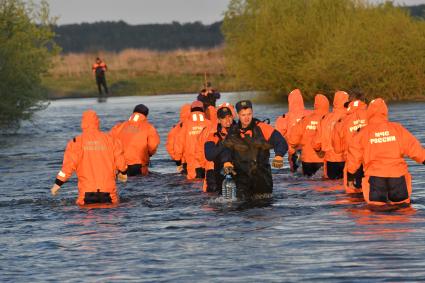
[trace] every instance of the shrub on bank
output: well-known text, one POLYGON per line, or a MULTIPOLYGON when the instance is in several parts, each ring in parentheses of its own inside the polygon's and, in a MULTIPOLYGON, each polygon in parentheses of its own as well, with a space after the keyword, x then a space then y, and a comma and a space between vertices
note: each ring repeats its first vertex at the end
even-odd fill
POLYGON ((43 0, 38 8, 19 0, 2 0, 0 3, 0 127, 11 127, 18 124, 19 120, 29 119, 34 112, 44 107, 45 103, 46 93, 41 86, 41 74, 48 70, 50 56, 56 52, 56 46, 53 41, 53 34, 49 26, 51 21, 48 15, 48 6, 43 0))
POLYGON ((409 16, 406 10, 394 6, 389 2, 375 6, 364 0, 311 0, 307 1, 293 0, 232 0, 226 13, 223 28, 226 44, 226 55, 229 69, 243 84, 248 84, 253 88, 269 92, 280 98, 296 87, 301 88, 309 99, 319 92, 331 95, 335 90, 359 87, 370 97, 380 96, 392 100, 425 99, 425 23, 409 16))

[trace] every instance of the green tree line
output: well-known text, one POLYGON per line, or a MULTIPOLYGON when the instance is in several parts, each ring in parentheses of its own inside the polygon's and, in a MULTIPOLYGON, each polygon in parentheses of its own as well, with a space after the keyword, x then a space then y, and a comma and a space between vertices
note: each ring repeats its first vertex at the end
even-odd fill
POLYGON ((48 70, 51 56, 57 51, 57 47, 53 41, 54 35, 50 28, 51 20, 48 14, 48 7, 46 2, 42 2, 40 6, 37 7, 31 4, 27 4, 19 0, 0 0, 0 128, 16 126, 22 119, 29 119, 34 112, 41 109, 46 106, 46 93, 41 86, 41 75, 48 70))
POLYGON ((376 5, 360 0, 232 0, 226 13, 223 25, 226 47, 226 53, 229 69, 240 81, 251 88, 266 91, 281 99, 292 89, 299 87, 310 100, 318 92, 331 96, 337 90, 348 90, 352 88, 361 88, 370 98, 379 96, 391 100, 425 99, 425 22, 411 17, 406 9, 393 6, 392 2, 376 5))
POLYGON ((55 40, 62 48, 64 53, 71 52, 88 52, 101 50, 118 52, 124 49, 131 48, 158 50, 162 51, 179 49, 200 48, 210 48, 223 44, 223 37, 220 30, 221 22, 217 22, 210 25, 204 25, 199 22, 181 24, 177 22, 166 24, 130 25, 122 21, 117 22, 104 22, 75 24, 56 26, 54 29, 56 36, 55 40))

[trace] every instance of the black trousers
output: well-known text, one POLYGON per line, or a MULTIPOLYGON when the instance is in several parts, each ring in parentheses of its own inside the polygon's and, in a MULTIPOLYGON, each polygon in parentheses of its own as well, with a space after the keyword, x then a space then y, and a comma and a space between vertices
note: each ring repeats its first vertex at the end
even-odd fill
POLYGON ((221 171, 211 170, 207 170, 206 173, 207 192, 215 192, 221 194, 223 179, 224 181, 224 176, 219 172, 221 171))
POLYGON ((392 202, 400 202, 408 199, 408 190, 406 181, 405 176, 397 177, 380 177, 371 176, 369 179, 370 188, 369 197, 370 201, 385 202, 383 203, 392 202))
POLYGON ((108 88, 107 86, 105 77, 96 77, 96 81, 98 89, 98 91, 99 95, 103 95, 101 86, 103 86, 105 93, 108 94, 108 88))
POLYGON ((100 192, 99 190, 96 192, 86 192, 85 195, 84 200, 84 204, 88 204, 107 203, 112 203, 112 200, 110 196, 110 193, 100 192))
POLYGON ((361 165, 359 169, 353 174, 351 174, 347 172, 347 181, 354 181, 354 186, 359 189, 362 187, 362 179, 364 176, 363 165, 361 165))
POLYGON ((345 162, 331 162, 327 161, 326 164, 326 173, 328 178, 332 180, 341 179, 343 178, 343 169, 344 171, 345 162))
POLYGON ((323 168, 323 162, 318 163, 308 162, 302 162, 303 175, 310 176, 314 175, 322 166, 323 168))
POLYGON ((273 183, 270 164, 260 164, 253 170, 248 165, 244 168, 235 168, 237 173, 234 177, 237 189, 237 197, 239 198, 248 199, 256 195, 261 194, 271 194, 273 191, 273 183))

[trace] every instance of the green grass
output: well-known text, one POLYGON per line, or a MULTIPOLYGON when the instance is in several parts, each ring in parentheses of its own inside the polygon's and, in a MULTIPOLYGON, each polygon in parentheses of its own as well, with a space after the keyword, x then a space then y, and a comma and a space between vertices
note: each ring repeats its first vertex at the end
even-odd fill
MULTIPOLYGON (((195 74, 175 75, 153 74, 146 74, 136 77, 129 77, 122 74, 118 74, 110 73, 106 80, 109 88, 111 96, 136 96, 166 94, 189 93, 197 93, 201 89, 204 82, 204 76, 195 74)), ((86 77, 61 77, 57 78, 51 77, 43 77, 43 86, 48 89, 50 99, 86 97, 97 97, 97 87, 93 77, 88 76, 86 77)), ((220 75, 210 76, 207 79, 212 82, 214 87, 222 92, 227 91, 233 91, 240 90, 241 86, 236 83, 232 77, 220 75)))

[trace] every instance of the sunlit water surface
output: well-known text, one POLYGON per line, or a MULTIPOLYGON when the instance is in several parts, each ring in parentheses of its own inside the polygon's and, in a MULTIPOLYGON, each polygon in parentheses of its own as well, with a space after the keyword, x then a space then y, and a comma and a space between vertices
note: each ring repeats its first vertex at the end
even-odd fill
MULTIPOLYGON (((345 195, 340 182, 323 181, 318 178, 310 179, 290 174, 287 166, 282 170, 274 170, 274 188, 273 199, 261 202, 226 205, 215 201, 215 197, 201 192, 201 184, 188 182, 175 172, 175 166, 169 159, 164 147, 167 132, 178 119, 179 106, 194 99, 194 95, 109 98, 107 102, 99 104, 93 99, 74 99, 55 101, 45 110, 37 114, 33 123, 25 123, 17 133, 0 135, 0 282, 54 281, 119 282, 124 281, 223 282, 263 282, 267 281, 284 282, 302 281, 367 282, 382 280, 392 282, 425 281, 425 166, 409 162, 413 180, 412 209, 388 213, 372 213, 366 210, 363 203, 345 195), (67 141, 80 133, 80 119, 83 111, 92 108, 99 113, 102 130, 109 130, 115 123, 128 117, 135 105, 143 102, 150 107, 149 119, 157 128, 161 137, 161 146, 152 160, 152 174, 146 178, 129 178, 128 184, 119 184, 122 203, 117 207, 110 209, 82 209, 73 204, 77 193, 75 176, 63 186, 58 197, 51 197, 48 192, 62 163, 63 152, 67 141)), ((425 144, 425 103, 390 105, 391 119, 401 122, 425 144)), ((255 117, 273 120, 288 109, 284 105, 254 105, 255 117)), ((249 94, 225 94, 221 101, 235 102, 249 94)))

